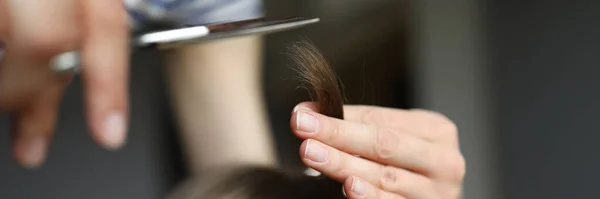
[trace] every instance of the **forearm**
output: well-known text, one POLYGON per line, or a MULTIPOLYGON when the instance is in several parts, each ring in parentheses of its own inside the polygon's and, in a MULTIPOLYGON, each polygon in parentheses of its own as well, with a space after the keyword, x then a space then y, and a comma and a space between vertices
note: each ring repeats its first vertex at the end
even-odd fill
POLYGON ((168 65, 167 69, 171 91, 173 105, 177 117, 182 139, 190 168, 194 173, 209 167, 232 163, 274 165, 276 161, 268 123, 261 84, 262 56, 262 39, 257 36, 250 36, 217 41, 171 50, 167 55, 168 65))

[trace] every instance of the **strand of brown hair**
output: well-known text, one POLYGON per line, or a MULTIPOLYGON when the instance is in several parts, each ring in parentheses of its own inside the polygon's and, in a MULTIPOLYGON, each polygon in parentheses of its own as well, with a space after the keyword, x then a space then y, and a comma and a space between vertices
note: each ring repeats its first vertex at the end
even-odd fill
POLYGON ((325 58, 315 46, 307 40, 303 40, 301 41, 292 43, 288 48, 290 57, 295 64, 295 68, 293 68, 298 74, 303 86, 309 91, 313 101, 318 101, 318 106, 320 113, 334 118, 343 119, 344 114, 343 109, 344 101, 344 97, 341 89, 340 82, 334 70, 327 62, 325 58))

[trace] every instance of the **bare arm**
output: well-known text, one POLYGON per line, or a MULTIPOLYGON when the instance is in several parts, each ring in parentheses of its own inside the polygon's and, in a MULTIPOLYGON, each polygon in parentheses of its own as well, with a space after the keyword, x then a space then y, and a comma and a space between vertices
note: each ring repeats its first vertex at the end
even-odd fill
POLYGON ((261 84, 262 59, 261 61, 262 39, 258 36, 243 37, 221 40, 172 50, 167 56, 168 64, 167 70, 173 102, 181 135, 191 172, 196 173, 208 167, 232 163, 247 164, 276 165, 275 153, 268 123, 261 84))

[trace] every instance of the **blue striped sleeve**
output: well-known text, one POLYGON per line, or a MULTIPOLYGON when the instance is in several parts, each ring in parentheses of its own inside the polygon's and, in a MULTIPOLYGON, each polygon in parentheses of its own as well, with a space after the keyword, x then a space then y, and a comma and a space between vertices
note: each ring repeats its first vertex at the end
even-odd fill
MULTIPOLYGON (((264 15, 263 3, 262 0, 123 0, 128 11, 131 26, 134 31, 140 28, 145 24, 149 22, 169 22, 178 25, 203 24, 227 21, 243 20, 260 17, 264 15)), ((2 57, 3 51, 0 45, 0 58, 2 57)))
POLYGON ((262 0, 124 0, 128 9, 131 22, 133 27, 138 27, 147 22, 171 22, 177 25, 200 24, 204 24, 225 21, 241 20, 260 17, 264 14, 262 0))
POLYGON ((226 21, 232 21, 249 19, 263 16, 263 5, 261 0, 217 0, 213 1, 193 0, 189 0, 189 4, 174 10, 173 15, 172 15, 175 22, 181 24, 202 24, 226 21))

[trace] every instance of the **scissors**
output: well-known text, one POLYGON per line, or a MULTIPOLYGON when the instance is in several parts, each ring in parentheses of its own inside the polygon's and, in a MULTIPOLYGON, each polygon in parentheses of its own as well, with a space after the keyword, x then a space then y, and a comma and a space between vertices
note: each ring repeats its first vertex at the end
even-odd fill
MULTIPOLYGON (((131 45, 133 51, 146 48, 152 48, 163 49, 200 43, 208 41, 254 34, 265 34, 287 30, 300 27, 319 22, 320 18, 291 17, 286 18, 261 18, 208 24, 204 25, 189 25, 177 28, 150 32, 133 37, 131 45)), ((51 64, 52 70, 59 73, 68 72, 78 72, 80 64, 79 51, 70 51, 55 56, 51 64)))

